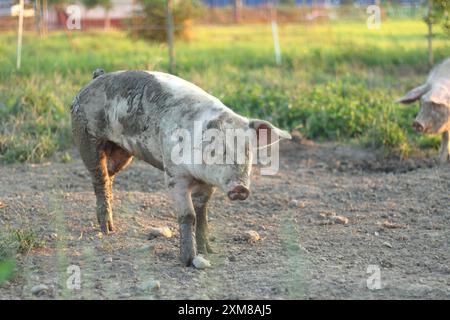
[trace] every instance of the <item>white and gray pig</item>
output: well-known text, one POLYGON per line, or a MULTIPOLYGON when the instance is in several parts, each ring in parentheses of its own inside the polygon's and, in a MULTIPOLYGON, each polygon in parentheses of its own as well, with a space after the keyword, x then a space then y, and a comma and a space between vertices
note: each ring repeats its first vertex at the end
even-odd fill
POLYGON ((249 196, 250 180, 252 165, 252 150, 246 145, 244 161, 240 162, 216 164, 176 163, 172 160, 173 150, 177 142, 172 137, 175 130, 184 129, 192 132, 193 123, 201 123, 203 129, 212 128, 217 130, 234 129, 252 129, 258 132, 263 129, 280 138, 290 139, 290 135, 266 121, 246 118, 235 113, 217 99, 193 84, 175 76, 159 72, 141 71, 124 71, 105 73, 100 68, 94 71, 94 78, 76 96, 71 107, 73 137, 84 163, 91 175, 97 202, 97 218, 103 233, 107 234, 114 229, 112 213, 112 186, 115 175, 127 166, 135 156, 165 172, 167 186, 174 200, 179 224, 180 236, 180 257, 183 264, 190 266, 197 252, 205 253, 211 252, 208 236, 207 211, 208 202, 216 188, 221 189, 232 200, 244 200, 249 196))
POLYGON ((439 157, 440 163, 446 163, 450 161, 450 143, 449 139, 450 123, 450 58, 433 68, 426 83, 413 89, 397 101, 401 103, 408 104, 412 103, 420 99, 420 109, 418 114, 413 123, 413 127, 417 132, 435 134, 442 134, 441 148, 439 157))

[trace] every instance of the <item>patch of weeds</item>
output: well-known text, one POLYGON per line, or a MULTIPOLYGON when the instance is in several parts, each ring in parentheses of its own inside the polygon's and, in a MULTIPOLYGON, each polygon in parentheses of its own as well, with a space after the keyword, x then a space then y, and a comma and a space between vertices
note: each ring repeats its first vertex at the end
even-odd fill
POLYGON ((67 163, 72 161, 72 157, 71 156, 68 152, 64 152, 60 157, 60 161, 63 163, 67 163))
POLYGON ((7 232, 5 233, 2 232, 0 235, 0 261, 5 261, 10 259, 13 258, 18 251, 18 243, 15 238, 12 234, 7 232))
POLYGON ((41 248, 45 246, 45 241, 41 240, 32 229, 17 229, 13 231, 13 235, 18 243, 17 251, 22 254, 27 253, 36 248, 41 248))
POLYGON ((442 138, 441 135, 422 135, 417 139, 418 141, 418 147, 421 149, 431 149, 438 150, 440 147, 441 142, 442 138))
POLYGON ((399 125, 394 122, 384 122, 386 123, 381 123, 374 126, 370 129, 365 137, 364 145, 373 148, 379 149, 383 149, 386 155, 398 155, 402 159, 406 158, 410 155, 411 149, 407 136, 405 132, 399 125))

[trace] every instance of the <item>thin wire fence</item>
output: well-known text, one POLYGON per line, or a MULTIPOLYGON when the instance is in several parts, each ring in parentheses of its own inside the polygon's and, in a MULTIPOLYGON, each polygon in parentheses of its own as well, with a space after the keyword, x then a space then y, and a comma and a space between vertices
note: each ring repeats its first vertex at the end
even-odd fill
MULTIPOLYGON (((375 0, 357 0, 351 5, 335 5, 331 2, 306 1, 301 5, 289 6, 277 5, 277 1, 266 1, 263 5, 253 6, 245 6, 241 5, 238 9, 232 6, 217 6, 211 5, 202 7, 202 13, 195 21, 185 20, 181 23, 175 20, 172 14, 172 0, 166 0, 166 10, 153 20, 146 17, 143 7, 135 0, 117 0, 109 11, 99 7, 89 10, 79 4, 53 7, 48 6, 47 0, 22 1, 11 9, 11 15, 6 15, 0 9, 0 32, 5 31, 18 30, 17 61, 17 69, 20 69, 21 44, 22 30, 29 33, 34 31, 42 37, 50 31, 57 30, 64 30, 68 35, 72 32, 84 32, 95 29, 112 30, 123 30, 136 38, 140 36, 167 42, 169 61, 169 71, 175 71, 175 63, 174 34, 181 34, 193 24, 199 24, 232 25, 257 23, 271 25, 275 61, 279 66, 282 62, 282 54, 279 42, 279 31, 278 24, 301 24, 306 26, 321 24, 330 24, 336 21, 352 21, 357 20, 364 21, 368 19, 368 15, 373 15, 372 24, 376 24, 377 20, 404 17, 413 17, 419 19, 426 13, 426 8, 420 0, 412 0, 407 3, 375 0)), ((7 3, 13 0, 2 0, 7 3)))
MULTIPOLYGON (((289 6, 276 5, 275 9, 278 23, 298 23, 311 24, 320 22, 349 20, 367 17, 366 8, 372 4, 376 4, 380 6, 383 17, 411 17, 418 18, 422 17, 426 8, 423 0, 393 1, 363 0, 357 0, 351 5, 333 5, 333 2, 309 2, 305 0, 303 5, 289 6)), ((107 11, 100 7, 88 10, 84 6, 74 3, 80 10, 80 17, 81 31, 86 31, 92 29, 102 29, 109 24, 108 29, 136 30, 145 29, 162 30, 166 29, 166 24, 159 24, 145 18, 141 7, 136 1, 126 0, 116 0, 112 9, 107 11)), ((237 15, 235 7, 229 6, 204 6, 200 17, 196 18, 194 23, 203 24, 270 23, 272 19, 272 5, 268 1, 266 4, 255 6, 241 6, 237 15)), ((44 23, 47 30, 62 30, 67 28, 67 20, 70 16, 66 11, 47 6, 43 6, 44 0, 27 0, 24 7, 24 31, 39 31, 39 25, 44 23)), ((17 31, 18 17, 18 7, 13 5, 13 0, 2 0, 0 4, 0 31, 17 31)), ((174 29, 180 29, 186 26, 174 24, 174 29)))

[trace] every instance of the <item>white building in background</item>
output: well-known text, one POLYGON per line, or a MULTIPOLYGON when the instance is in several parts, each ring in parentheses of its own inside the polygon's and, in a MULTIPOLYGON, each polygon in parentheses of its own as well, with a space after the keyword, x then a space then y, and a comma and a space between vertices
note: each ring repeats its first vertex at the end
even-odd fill
MULTIPOLYGON (((20 8, 20 4, 17 4, 17 1, 9 0, 0 0, 0 17, 5 17, 18 16, 20 8)), ((30 17, 34 15, 33 2, 30 2, 30 0, 25 0, 24 3, 25 4, 24 17, 30 17)))
MULTIPOLYGON (((112 8, 110 9, 108 14, 111 19, 121 19, 130 18, 135 10, 139 10, 141 7, 137 2, 139 1, 127 0, 111 0, 112 4, 112 8)), ((101 7, 97 7, 90 9, 86 8, 77 1, 74 1, 74 4, 80 5, 83 18, 86 19, 104 19, 106 14, 105 9, 101 7)))
POLYGON ((0 17, 10 16, 12 15, 11 8, 13 7, 14 3, 12 0, 0 0, 0 17))
MULTIPOLYGON (((128 0, 111 0, 112 4, 112 7, 109 11, 109 15, 111 19, 122 19, 131 17, 134 10, 142 8, 139 4, 134 4, 138 1, 128 0)), ((83 17, 87 19, 104 19, 106 12, 102 7, 96 7, 91 9, 87 9, 80 1, 72 1, 68 0, 66 4, 74 4, 80 6, 83 17)), ((11 0, 0 0, 0 17, 14 16, 18 9, 17 1, 11 0)), ((26 10, 25 16, 31 16, 34 14, 35 0, 25 0, 25 4, 26 10)))
MULTIPOLYGON (((100 6, 88 9, 82 4, 80 0, 67 0, 66 6, 73 5, 79 6, 81 13, 82 22, 87 28, 92 27, 96 28, 101 27, 106 24, 113 27, 123 27, 123 21, 132 17, 134 12, 141 9, 141 6, 137 4, 139 0, 111 0, 112 4, 111 9, 107 11, 100 6)), ((16 21, 19 11, 18 0, 0 0, 0 31, 7 30, 11 30, 16 28, 16 21)), ((47 28, 52 29, 59 29, 65 27, 65 20, 69 14, 68 12, 56 12, 52 6, 49 6, 47 13, 47 28)), ((35 18, 39 19, 39 13, 35 10, 37 2, 36 0, 25 0, 25 6, 24 14, 25 22, 25 28, 30 29, 37 25, 35 18)), ((40 0, 41 7, 43 2, 40 0)))
MULTIPOLYGON (((26 7, 25 7, 23 11, 23 15, 25 18, 34 16, 35 12, 34 8, 26 7)), ((11 10, 11 16, 19 16, 20 10, 20 4, 16 4, 12 6, 10 12, 11 10)))

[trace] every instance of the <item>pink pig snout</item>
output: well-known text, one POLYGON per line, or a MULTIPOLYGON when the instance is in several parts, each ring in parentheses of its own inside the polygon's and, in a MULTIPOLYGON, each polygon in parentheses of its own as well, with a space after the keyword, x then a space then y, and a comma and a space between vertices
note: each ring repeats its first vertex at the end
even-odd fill
POLYGON ((425 130, 425 128, 423 124, 416 120, 415 120, 412 125, 413 129, 417 132, 424 132, 425 130))
POLYGON ((236 200, 246 200, 248 197, 250 193, 249 189, 241 185, 239 185, 235 187, 230 191, 228 193, 228 198, 233 201, 236 200))

